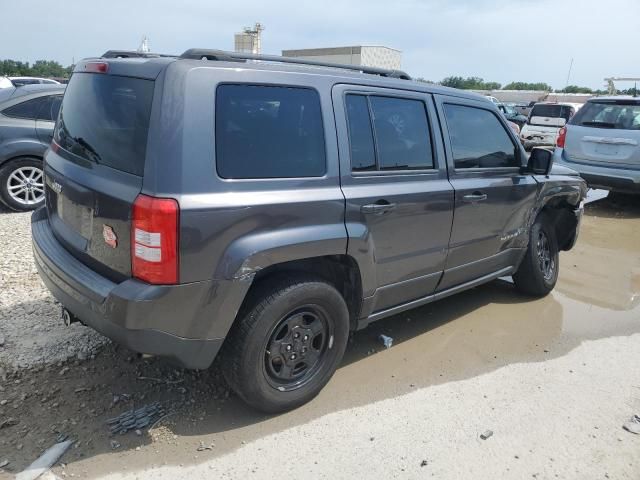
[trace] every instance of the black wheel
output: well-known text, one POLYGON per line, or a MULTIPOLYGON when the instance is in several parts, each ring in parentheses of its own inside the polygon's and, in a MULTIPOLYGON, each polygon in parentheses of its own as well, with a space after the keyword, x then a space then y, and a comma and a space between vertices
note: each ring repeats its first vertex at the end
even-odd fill
POLYGON ((32 157, 24 157, 5 163, 0 170, 0 200, 8 207, 13 210, 22 211, 34 210, 44 204, 45 198, 44 178, 42 162, 40 159, 32 157))
POLYGON ((342 296, 333 286, 318 278, 299 274, 292 274, 288 276, 264 282, 253 291, 246 307, 240 313, 225 342, 222 354, 223 372, 228 383, 245 402, 257 409, 270 413, 282 412, 298 407, 315 397, 329 380, 337 368, 346 348, 349 330, 349 316, 346 304, 342 296))
POLYGON ((517 272, 512 276, 517 289, 526 294, 536 296, 545 296, 554 288, 557 281, 559 268, 559 250, 552 222, 547 215, 540 214, 531 229, 528 249, 517 272))

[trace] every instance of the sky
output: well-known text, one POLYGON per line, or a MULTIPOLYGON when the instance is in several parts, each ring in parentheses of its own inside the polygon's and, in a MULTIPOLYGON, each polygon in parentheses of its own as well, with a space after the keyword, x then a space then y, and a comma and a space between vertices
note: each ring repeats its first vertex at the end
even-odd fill
POLYGON ((99 55, 109 49, 137 49, 143 35, 147 35, 153 52, 178 54, 191 47, 233 50, 233 34, 257 21, 264 23, 263 53, 280 54, 283 49, 360 45, 384 45, 403 51, 402 68, 412 76, 438 81, 448 76, 476 76, 506 84, 512 81, 545 82, 558 89, 564 88, 572 59, 569 83, 594 88, 604 88, 603 78, 611 76, 640 76, 640 54, 637 30, 640 19, 640 0, 325 0, 317 1, 241 0, 220 2, 213 0, 61 0, 55 3, 48 0, 0 0, 0 8, 6 21, 0 30, 0 58, 33 62, 38 59, 55 60, 66 66, 81 58, 99 55))

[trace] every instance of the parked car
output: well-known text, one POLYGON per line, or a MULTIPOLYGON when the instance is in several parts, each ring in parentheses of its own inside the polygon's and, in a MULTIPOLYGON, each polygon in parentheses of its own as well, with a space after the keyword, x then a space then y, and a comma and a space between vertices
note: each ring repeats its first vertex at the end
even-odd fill
POLYGON ((349 333, 376 321, 510 274, 518 291, 541 297, 553 289, 558 276, 559 251, 571 249, 577 236, 586 184, 572 169, 551 166, 551 151, 536 148, 529 159, 496 106, 477 94, 411 81, 406 73, 369 67, 325 65, 306 60, 192 49, 175 58, 91 59, 79 62, 67 87, 53 141, 45 159, 46 205, 32 215, 32 234, 36 266, 45 284, 64 307, 66 323, 78 320, 138 352, 169 357, 190 368, 207 369, 220 351, 225 378, 241 398, 258 409, 273 412, 288 410, 309 401, 327 384, 343 357, 349 333))
POLYGON ((46 78, 34 77, 22 76, 24 77, 8 77, 9 79, 15 87, 27 85, 41 84, 54 85, 60 85, 60 82, 55 80, 46 78))
POLYGON ((513 131, 517 137, 520 133, 520 129, 519 125, 511 121, 507 120, 507 123, 508 125, 513 131))
POLYGON ((590 99, 560 132, 554 156, 559 164, 568 165, 579 172, 591 187, 612 190, 627 193, 640 194, 640 98, 627 96, 615 96, 590 99))
POLYGON ((518 125, 519 130, 523 127, 527 120, 526 116, 519 113, 518 112, 513 105, 501 103, 497 105, 499 110, 501 111, 507 120, 514 123, 518 125))
POLYGON ((564 126, 581 106, 580 104, 548 102, 541 102, 534 105, 527 121, 521 130, 520 138, 522 143, 527 151, 536 146, 555 146, 560 128, 564 126))
POLYGON ((0 90, 0 201, 11 209, 21 211, 35 209, 43 204, 45 195, 42 165, 43 156, 50 143, 65 87, 58 85, 30 85, 18 88, 13 87, 0 90))
POLYGON ((11 88, 15 87, 14 86, 10 79, 4 76, 0 76, 0 89, 11 88))

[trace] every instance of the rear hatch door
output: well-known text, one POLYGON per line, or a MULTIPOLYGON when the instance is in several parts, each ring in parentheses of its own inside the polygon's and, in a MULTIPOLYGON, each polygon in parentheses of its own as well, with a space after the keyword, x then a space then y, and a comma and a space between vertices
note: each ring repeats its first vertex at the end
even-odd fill
POLYGON ((132 206, 142 187, 148 130, 154 86, 154 80, 104 73, 74 73, 66 90, 52 145, 46 156, 45 168, 46 184, 46 202, 50 223, 56 237, 71 253, 93 269, 115 281, 131 276, 131 260, 130 247, 132 206))
POLYGON ((567 135, 565 145, 565 154, 571 159, 633 167, 640 167, 640 99, 628 99, 612 100, 605 99, 588 102, 578 113, 567 127, 567 135))

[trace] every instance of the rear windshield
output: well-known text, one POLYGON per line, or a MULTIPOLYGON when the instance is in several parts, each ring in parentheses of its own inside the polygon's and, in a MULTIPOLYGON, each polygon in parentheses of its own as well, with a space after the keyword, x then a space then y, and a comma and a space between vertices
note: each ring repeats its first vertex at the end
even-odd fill
POLYGON ((65 93, 57 126, 54 137, 62 149, 86 160, 139 176, 143 175, 148 128, 154 84, 151 80, 100 74, 75 73, 70 81, 65 93))
POLYGON ((640 130, 640 103, 619 101, 613 102, 599 102, 587 102, 579 112, 575 116, 570 123, 574 125, 579 125, 597 128, 602 128, 632 130, 640 130))
POLYGON ((564 118, 567 122, 571 117, 575 111, 572 107, 565 105, 540 104, 536 104, 533 108, 530 114, 530 118, 535 117, 560 118, 564 118))

